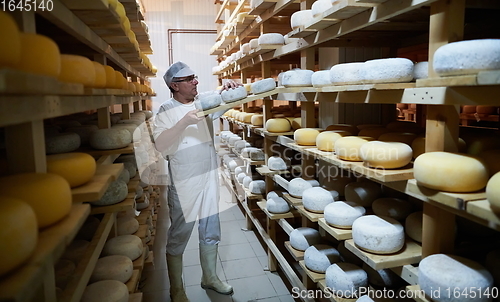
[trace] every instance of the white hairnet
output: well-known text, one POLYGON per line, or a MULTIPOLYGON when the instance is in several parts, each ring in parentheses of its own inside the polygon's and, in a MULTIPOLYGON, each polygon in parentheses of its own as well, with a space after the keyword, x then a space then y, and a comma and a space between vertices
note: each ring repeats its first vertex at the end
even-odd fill
POLYGON ((164 75, 163 78, 169 88, 173 78, 185 77, 187 76, 194 75, 195 73, 188 65, 180 61, 178 61, 170 66, 164 75))

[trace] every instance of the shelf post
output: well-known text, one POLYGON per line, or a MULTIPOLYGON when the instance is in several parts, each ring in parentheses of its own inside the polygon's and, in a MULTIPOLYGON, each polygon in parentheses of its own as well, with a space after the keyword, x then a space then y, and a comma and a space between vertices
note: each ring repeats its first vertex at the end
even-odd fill
POLYGON ((7 149, 7 154, 9 173, 20 173, 27 172, 46 173, 47 169, 46 162, 46 150, 45 143, 44 124, 42 120, 41 120, 5 127, 5 137, 7 149))

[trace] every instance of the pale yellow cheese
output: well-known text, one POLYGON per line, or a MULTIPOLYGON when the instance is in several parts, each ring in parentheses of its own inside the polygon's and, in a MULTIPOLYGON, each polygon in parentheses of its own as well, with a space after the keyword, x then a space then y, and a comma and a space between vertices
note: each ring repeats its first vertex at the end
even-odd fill
POLYGON ((294 138, 295 142, 299 145, 310 146, 314 146, 316 143, 316 139, 319 134, 320 134, 319 130, 315 129, 307 128, 302 128, 294 131, 294 138))
POLYGON ((270 132, 278 133, 291 131, 291 126, 289 121, 285 118, 275 118, 271 119, 268 119, 265 126, 266 130, 270 132))
POLYGON ((400 168, 405 166, 412 160, 412 150, 410 146, 404 143, 396 142, 392 142, 372 141, 364 144, 360 147, 361 157, 364 163, 370 167, 376 168, 389 169, 400 168))
POLYGON ((1 276, 20 266, 30 257, 36 246, 38 239, 38 228, 36 219, 36 215, 31 206, 27 203, 19 199, 1 196, 0 201, 0 275, 1 276))
POLYGON ((486 190, 486 195, 487 199, 492 206, 494 211, 495 212, 500 213, 500 172, 498 172, 489 179, 487 183, 486 190))
POLYGON ((98 62, 92 61, 92 62, 94 66, 95 76, 95 80, 93 86, 93 87, 98 88, 105 88, 106 86, 106 81, 107 77, 106 76, 106 72, 104 66, 98 62))
POLYGON ((72 196, 71 189, 68 182, 62 177, 58 175, 49 173, 20 173, 0 178, 0 191, 2 195, 20 199, 28 203, 33 209, 37 217, 38 227, 41 228, 48 226, 62 219, 70 212, 72 204, 72 196))
POLYGON ((96 77, 94 64, 88 58, 81 56, 75 55, 61 54, 61 71, 58 79, 63 82, 73 83, 77 83, 82 84, 87 87, 93 87, 95 82, 96 77))
POLYGON ((488 168, 491 177, 495 174, 500 171, 500 149, 493 149, 491 150, 487 150, 482 152, 477 156, 479 157, 483 160, 488 168))
POLYGON ((340 159, 352 161, 362 161, 360 150, 361 146, 366 143, 375 139, 371 137, 357 136, 346 136, 338 139, 335 143, 334 149, 336 154, 340 159))
POLYGON ((106 74, 106 88, 115 88, 115 81, 116 83, 115 76, 115 71, 112 67, 108 65, 104 65, 105 70, 106 74))
POLYGON ((245 113, 245 114, 242 119, 242 122, 247 123, 251 123, 252 118, 254 114, 255 113, 245 113))
POLYGON ((59 48, 53 40, 45 36, 31 33, 20 33, 21 43, 21 58, 19 62, 16 66, 19 69, 27 72, 49 76, 58 77, 61 71, 61 57, 59 48))
POLYGON ((486 185, 488 180, 489 174, 488 170, 484 163, 479 158, 465 154, 452 153, 446 152, 427 152, 416 158, 414 162, 414 176, 418 184, 432 189, 451 192, 471 192, 483 189, 486 185))
POLYGON ((86 287, 82 295, 81 302, 97 302, 95 301, 104 302, 129 302, 129 292, 127 286, 122 282, 115 280, 103 280, 91 284, 86 287))
POLYGON ((333 130, 331 131, 324 131, 318 134, 316 138, 316 145, 318 149, 322 151, 326 151, 330 152, 334 151, 335 142, 342 137, 352 135, 349 132, 341 130, 333 130))
POLYGON ((261 114, 254 114, 251 118, 251 124, 255 126, 262 126, 263 124, 263 115, 261 114))
POLYGON ((132 277, 133 271, 133 263, 131 259, 126 256, 120 255, 110 255, 98 259, 89 281, 91 283, 103 280, 116 280, 125 283, 132 277))
POLYGON ((3 37, 0 41, 0 68, 5 67, 15 67, 19 62, 21 58, 21 43, 20 32, 18 27, 15 21, 10 14, 0 10, 0 37, 3 37))
POLYGON ((72 188, 85 184, 94 176, 96 169, 96 162, 93 157, 86 153, 75 152, 73 153, 66 153, 47 155, 47 172, 59 175, 66 179, 72 188))

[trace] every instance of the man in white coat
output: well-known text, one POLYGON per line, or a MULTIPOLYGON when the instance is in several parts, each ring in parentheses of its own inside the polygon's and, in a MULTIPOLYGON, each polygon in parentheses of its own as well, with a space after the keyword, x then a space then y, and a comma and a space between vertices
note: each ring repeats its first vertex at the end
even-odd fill
MULTIPOLYGON (((200 262, 202 267, 202 274, 201 285, 204 289, 212 289, 219 293, 229 295, 233 293, 233 287, 220 280, 216 273, 216 265, 218 244, 220 240, 220 225, 218 209, 219 197, 219 181, 216 156, 212 132, 212 123, 214 119, 219 117, 223 112, 219 112, 203 117, 197 117, 198 110, 195 106, 198 82, 194 72, 184 62, 176 62, 170 66, 164 76, 164 80, 174 96, 162 104, 155 118, 154 129, 155 146, 168 160, 168 168, 170 179, 168 189, 168 204, 171 223, 168 233, 166 252, 171 298, 173 302, 189 301, 186 295, 182 278, 182 256, 192 232, 196 220, 198 220, 200 262)), ((225 85, 223 89, 233 88, 241 85, 229 80, 225 85)))

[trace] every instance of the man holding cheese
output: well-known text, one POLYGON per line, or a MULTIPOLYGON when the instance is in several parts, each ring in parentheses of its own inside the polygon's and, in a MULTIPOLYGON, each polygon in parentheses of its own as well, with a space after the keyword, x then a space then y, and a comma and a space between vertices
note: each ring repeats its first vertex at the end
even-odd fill
MULTIPOLYGON (((196 220, 198 220, 200 262, 202 267, 202 275, 201 286, 206 289, 212 289, 219 293, 229 295, 233 293, 233 287, 220 280, 216 274, 216 264, 220 234, 220 225, 218 209, 219 197, 219 180, 216 156, 216 151, 214 147, 212 121, 225 113, 223 111, 200 117, 196 114, 200 111, 195 106, 195 100, 198 93, 197 89, 198 81, 194 71, 182 62, 176 62, 170 66, 163 77, 173 96, 161 105, 155 118, 154 129, 155 146, 168 160, 169 181, 168 192, 168 204, 171 223, 168 233, 166 251, 168 271, 170 282, 170 294, 173 302, 189 301, 186 295, 182 278, 182 256, 192 232, 196 220)), ((230 80, 224 85, 223 90, 236 87, 242 85, 230 80)))

